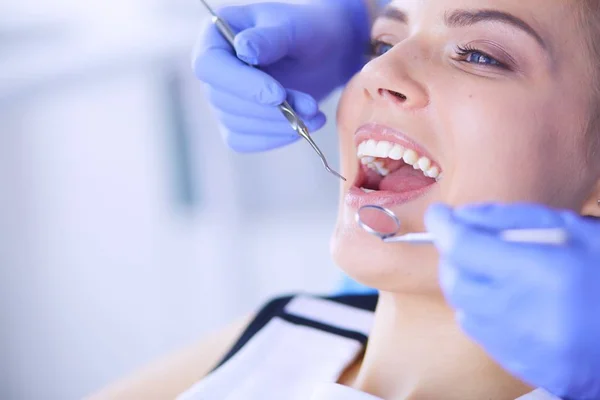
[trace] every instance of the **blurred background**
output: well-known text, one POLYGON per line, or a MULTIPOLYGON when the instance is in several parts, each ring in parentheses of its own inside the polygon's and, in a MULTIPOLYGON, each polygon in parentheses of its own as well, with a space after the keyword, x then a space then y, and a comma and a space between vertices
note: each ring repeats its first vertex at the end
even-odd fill
MULTIPOLYGON (((241 156, 227 149, 190 68, 190 51, 207 15, 196 0, 122 0, 118 2, 66 0, 12 0, 0 3, 0 355, 0 399, 77 399, 161 356, 196 341, 205 333, 259 307, 269 297, 286 292, 307 291, 329 294, 340 283, 340 274, 330 261, 328 243, 335 219, 338 182, 325 172, 305 142, 266 154, 241 156)), ((332 96, 323 107, 331 118, 326 128, 315 137, 333 163, 337 163, 337 141, 332 119, 338 96, 332 96)), ((211 0, 216 7, 226 2, 211 0)))

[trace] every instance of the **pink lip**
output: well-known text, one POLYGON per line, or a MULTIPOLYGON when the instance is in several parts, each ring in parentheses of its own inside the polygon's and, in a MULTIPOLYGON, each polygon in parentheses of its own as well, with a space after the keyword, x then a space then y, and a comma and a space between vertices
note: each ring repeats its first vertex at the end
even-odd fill
POLYGON ((359 188, 355 187, 351 187, 347 193, 344 200, 347 205, 355 209, 358 209, 363 206, 368 205, 376 205, 386 207, 390 207, 406 203, 423 195, 434 185, 430 185, 429 187, 419 190, 412 191, 410 192, 400 193, 381 191, 366 193, 359 188))
MULTIPOLYGON (((422 196, 430 190, 435 185, 433 184, 421 189, 399 193, 388 191, 378 191, 366 193, 360 188, 364 182, 365 174, 361 166, 359 164, 358 173, 353 185, 346 194, 345 199, 345 203, 349 206, 356 209, 366 205, 377 205, 387 207, 403 204, 416 199, 422 196)), ((355 135, 355 142, 357 146, 364 141, 372 139, 378 141, 386 140, 392 143, 399 144, 408 149, 412 149, 420 155, 425 156, 433 160, 429 153, 423 147, 400 132, 392 128, 374 123, 371 123, 360 126, 355 135)))
POLYGON ((375 123, 369 123, 359 127, 355 134, 355 144, 358 148, 359 143, 372 139, 378 141, 388 141, 392 143, 399 144, 408 149, 414 150, 419 155, 428 157, 435 165, 439 165, 425 148, 401 132, 389 127, 375 123))

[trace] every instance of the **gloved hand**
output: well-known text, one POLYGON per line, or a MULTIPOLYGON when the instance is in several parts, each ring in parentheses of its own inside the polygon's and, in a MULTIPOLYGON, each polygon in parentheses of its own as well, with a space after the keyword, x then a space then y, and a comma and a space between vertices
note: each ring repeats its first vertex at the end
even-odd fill
POLYGON ((220 121, 226 129, 226 141, 232 149, 242 152, 254 152, 280 147, 300 139, 276 107, 286 98, 304 121, 310 131, 319 130, 327 120, 316 104, 337 87, 345 83, 362 67, 369 37, 369 23, 367 10, 364 0, 314 0, 309 4, 262 3, 220 9, 217 13, 226 20, 236 33, 235 50, 242 60, 261 67, 262 71, 249 67, 236 58, 231 47, 214 26, 210 26, 197 45, 193 58, 193 67, 198 78, 208 84, 209 100, 217 110, 220 121))
POLYGON ((442 206, 433 206, 426 216, 427 229, 434 235, 440 255, 440 276, 441 286, 448 301, 456 310, 458 322, 464 331, 484 348, 504 368, 530 385, 543 388, 559 397, 577 399, 600 399, 600 224, 566 211, 554 211, 541 206, 527 205, 485 205, 452 209, 442 206), (564 227, 570 236, 570 242, 562 247, 504 242, 496 237, 499 230, 518 228, 549 228, 564 227))

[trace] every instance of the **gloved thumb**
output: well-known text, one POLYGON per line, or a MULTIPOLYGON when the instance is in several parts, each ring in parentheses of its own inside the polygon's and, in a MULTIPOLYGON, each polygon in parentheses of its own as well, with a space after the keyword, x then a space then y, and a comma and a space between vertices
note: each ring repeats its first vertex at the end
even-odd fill
POLYGON ((238 57, 249 64, 256 65, 268 65, 276 62, 289 54, 291 45, 290 40, 290 36, 285 27, 281 26, 259 26, 247 29, 236 35, 234 45, 238 57))
POLYGON ((217 10, 217 14, 231 27, 235 34, 234 47, 238 57, 249 64, 256 65, 263 65, 272 63, 287 55, 291 39, 291 22, 281 18, 282 12, 285 16, 283 7, 288 7, 284 4, 268 3, 223 7, 217 10))

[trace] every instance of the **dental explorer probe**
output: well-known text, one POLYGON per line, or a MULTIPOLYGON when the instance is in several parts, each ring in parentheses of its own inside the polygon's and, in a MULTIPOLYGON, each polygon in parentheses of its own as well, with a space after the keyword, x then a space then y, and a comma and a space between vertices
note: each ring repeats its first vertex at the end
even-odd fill
MULTIPOLYGON (((323 152, 319 148, 310 135, 308 129, 301 119, 285 99, 284 101, 278 108, 290 124, 293 130, 297 132, 300 136, 306 140, 317 154, 326 170, 337 177, 345 181, 347 180, 341 175, 330 167, 323 152)), ((212 16, 212 22, 223 36, 229 43, 233 48, 234 46, 235 34, 225 20, 221 19, 214 11, 205 0, 200 0, 204 6, 212 16)), ((258 68, 255 66, 247 63, 245 63, 251 67, 258 68)))

